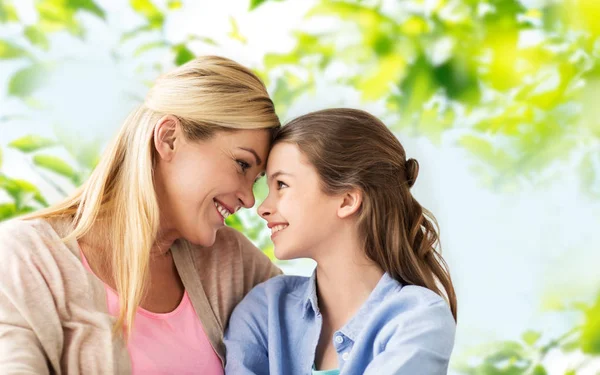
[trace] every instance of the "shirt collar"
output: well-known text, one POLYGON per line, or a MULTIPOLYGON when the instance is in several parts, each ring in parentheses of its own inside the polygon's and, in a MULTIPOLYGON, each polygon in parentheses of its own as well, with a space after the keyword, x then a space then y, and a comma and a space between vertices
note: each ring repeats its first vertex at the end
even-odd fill
MULTIPOLYGON (((354 341, 373 312, 376 306, 383 302, 386 296, 391 292, 402 287, 401 283, 391 277, 388 273, 384 273, 382 277, 363 305, 349 322, 340 329, 343 334, 354 341)), ((303 302, 303 318, 311 311, 316 315, 320 314, 316 290, 316 268, 308 281, 304 295, 303 302)))
POLYGON ((316 268, 312 274, 308 281, 303 300, 302 298, 303 304, 303 318, 312 310, 313 313, 317 314, 321 313, 319 311, 317 298, 316 287, 316 268))
POLYGON ((365 302, 347 324, 338 331, 353 341, 355 341, 365 325, 369 322, 372 315, 376 310, 376 306, 380 305, 391 293, 402 288, 402 284, 395 280, 389 274, 385 273, 384 274, 365 302))

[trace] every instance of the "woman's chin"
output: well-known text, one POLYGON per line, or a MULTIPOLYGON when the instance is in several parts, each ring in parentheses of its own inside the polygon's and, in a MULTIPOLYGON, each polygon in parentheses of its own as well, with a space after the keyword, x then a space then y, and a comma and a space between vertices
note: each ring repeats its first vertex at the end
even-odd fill
POLYGON ((210 247, 214 245, 216 241, 216 237, 217 229, 215 228, 211 228, 209 229, 207 228, 202 231, 194 234, 187 237, 186 240, 195 245, 205 247, 210 247))

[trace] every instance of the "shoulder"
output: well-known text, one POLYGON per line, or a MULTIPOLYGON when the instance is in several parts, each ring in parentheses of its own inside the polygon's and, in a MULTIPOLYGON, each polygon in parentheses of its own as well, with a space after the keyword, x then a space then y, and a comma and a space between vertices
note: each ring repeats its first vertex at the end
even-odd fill
POLYGON ((13 276, 23 278, 25 273, 48 274, 54 275, 54 270, 59 269, 66 274, 70 274, 74 270, 71 268, 64 268, 82 264, 78 260, 76 241, 65 243, 62 238, 68 234, 67 226, 60 219, 54 220, 37 219, 27 220, 16 219, 0 223, 0 277, 8 274, 13 276), (74 258, 78 261, 73 263, 74 258))
POLYGON ((443 351, 451 351, 453 346, 456 328, 456 323, 446 300, 434 292, 426 288, 412 285, 407 285, 396 289, 389 295, 377 310, 375 319, 387 321, 381 333, 391 342, 413 340, 417 343, 439 347, 443 351))
POLYGON ((380 306, 382 310, 387 310, 400 322, 404 319, 410 319, 413 317, 423 320, 425 318, 438 321, 444 325, 454 327, 455 322, 448 304, 446 300, 434 292, 424 287, 413 285, 406 285, 395 289, 385 298, 385 302, 380 306))
POLYGON ((232 253, 232 254, 239 258, 250 259, 258 258, 262 259, 266 257, 263 252, 259 249, 242 233, 236 229, 227 226, 218 230, 217 234, 216 243, 225 250, 232 253))
MULTIPOLYGON (((404 285, 394 294, 394 300, 399 304, 401 304, 408 309, 421 309, 436 305, 447 305, 445 299, 431 290, 424 287, 413 285, 404 285)), ((450 310, 448 306, 448 313, 450 310)))
POLYGON ((253 244, 246 236, 235 229, 230 227, 223 227, 217 233, 217 239, 215 245, 218 248, 213 248, 213 253, 217 252, 221 266, 225 263, 228 263, 234 273, 231 277, 244 285, 244 295, 256 285, 268 279, 282 273, 271 261, 267 255, 253 244))
POLYGON ((222 273, 224 277, 229 277, 232 272, 238 277, 240 272, 244 272, 243 268, 247 265, 253 264, 256 260, 260 261, 267 257, 240 232, 230 227, 222 227, 217 232, 215 241, 213 245, 205 247, 199 245, 195 245, 185 240, 182 241, 191 251, 192 256, 199 267, 206 271, 207 269, 218 268, 219 273, 222 273))
POLYGON ((302 296, 311 281, 309 277, 289 275, 279 275, 268 280, 256 286, 254 289, 269 295, 277 295, 284 294, 296 297, 302 296))
POLYGON ((15 219, 0 223, 0 260, 5 261, 12 259, 22 258, 40 251, 40 249, 46 249, 52 246, 55 239, 52 234, 52 228, 48 223, 41 219, 33 220, 25 220, 15 219))
POLYGON ((235 309, 235 312, 242 311, 245 313, 258 314, 265 314, 268 309, 279 308, 280 304, 288 305, 301 300, 310 280, 308 277, 285 275, 279 275, 257 285, 245 296, 235 309))
POLYGON ((248 303, 258 302, 266 306, 274 299, 279 299, 280 296, 290 297, 294 299, 302 298, 301 297, 308 286, 310 278, 301 276, 285 275, 279 275, 257 285, 252 289, 244 299, 242 303, 247 300, 252 302, 248 303))
POLYGON ((229 338, 234 334, 243 336, 250 334, 260 338, 266 347, 266 333, 268 329, 270 318, 276 317, 276 321, 283 319, 283 315, 298 311, 294 307, 301 294, 296 292, 302 287, 305 278, 294 276, 289 276, 281 275, 272 278, 254 287, 233 310, 225 337, 229 338))
MULTIPOLYGON (((33 292, 38 296, 45 295, 43 290, 50 291, 54 285, 59 285, 53 282, 59 279, 64 283, 66 275, 70 275, 62 267, 63 260, 66 259, 61 251, 56 251, 63 242, 46 220, 36 219, 38 220, 13 220, 0 224, 0 292, 9 294, 20 295, 25 290, 33 292), (56 277, 61 275, 57 271, 64 275, 58 278, 56 277)), ((42 299, 36 297, 36 301, 42 299)))
POLYGON ((10 220, 6 221, 0 223, 0 236, 3 236, 3 239, 9 238, 5 236, 16 237, 24 236, 27 238, 33 234, 37 234, 45 232, 48 230, 46 221, 41 219, 29 220, 15 219, 10 220))

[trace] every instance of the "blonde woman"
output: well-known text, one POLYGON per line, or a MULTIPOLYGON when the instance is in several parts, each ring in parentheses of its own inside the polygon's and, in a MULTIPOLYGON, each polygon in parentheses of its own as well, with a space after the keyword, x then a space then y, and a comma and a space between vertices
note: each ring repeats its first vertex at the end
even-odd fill
POLYGON ((66 200, 28 217, 0 225, 0 373, 5 374, 184 374, 189 373, 222 374, 224 362, 223 331, 233 308, 253 286, 281 272, 240 233, 223 225, 226 217, 241 208, 251 208, 254 204, 252 185, 264 169, 273 133, 280 125, 263 83, 249 70, 230 60, 217 57, 204 57, 192 61, 159 78, 141 106, 130 115, 87 182, 66 200))

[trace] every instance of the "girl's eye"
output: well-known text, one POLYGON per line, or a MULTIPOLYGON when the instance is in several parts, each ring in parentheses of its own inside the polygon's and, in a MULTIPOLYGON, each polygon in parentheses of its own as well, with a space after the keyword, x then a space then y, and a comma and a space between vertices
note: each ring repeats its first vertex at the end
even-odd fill
POLYGON ((250 164, 242 160, 236 160, 236 161, 240 166, 242 168, 242 172, 244 172, 249 169, 251 168, 250 164))
POLYGON ((278 180, 276 183, 277 185, 277 189, 279 190, 285 188, 286 188, 289 186, 283 182, 278 180))

